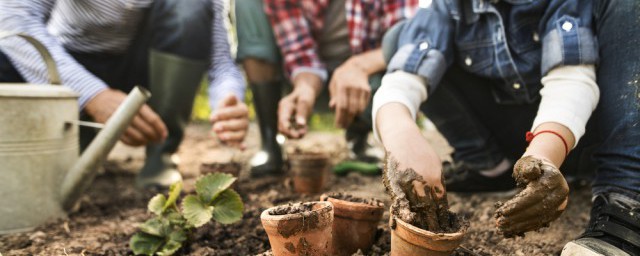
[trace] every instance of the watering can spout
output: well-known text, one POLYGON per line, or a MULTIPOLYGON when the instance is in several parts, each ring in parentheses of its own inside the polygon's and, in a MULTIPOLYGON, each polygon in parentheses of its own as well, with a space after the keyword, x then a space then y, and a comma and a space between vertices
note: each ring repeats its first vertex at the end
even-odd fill
POLYGON ((101 131, 96 136, 67 174, 63 182, 61 189, 61 197, 64 209, 69 210, 73 207, 75 203, 93 180, 98 166, 105 160, 107 156, 139 110, 145 103, 151 95, 149 91, 139 87, 135 87, 106 123, 101 131))

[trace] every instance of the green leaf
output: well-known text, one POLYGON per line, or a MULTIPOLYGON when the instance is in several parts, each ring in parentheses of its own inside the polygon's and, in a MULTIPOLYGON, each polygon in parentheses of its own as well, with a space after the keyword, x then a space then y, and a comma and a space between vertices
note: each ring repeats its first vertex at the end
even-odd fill
POLYGON ((236 178, 229 174, 219 173, 212 173, 214 174, 209 174, 197 180, 196 185, 196 191, 204 203, 209 204, 223 191, 231 186, 236 180, 236 178))
POLYGON ((135 255, 152 255, 162 246, 165 241, 164 238, 151 235, 139 232, 133 236, 130 240, 130 247, 135 255))
POLYGON ((172 255, 178 250, 182 247, 182 242, 186 241, 187 237, 184 231, 180 229, 175 229, 170 235, 167 242, 160 250, 157 254, 160 255, 172 255))
POLYGON ((178 212, 174 211, 170 211, 170 212, 164 215, 164 219, 165 217, 170 223, 174 225, 182 226, 184 225, 186 221, 182 215, 178 212))
POLYGON ((174 206, 176 203, 177 199, 180 194, 182 190, 182 183, 183 182, 179 181, 170 186, 168 198, 165 203, 163 207, 163 211, 167 210, 170 207, 174 206))
POLYGON ((212 217, 213 207, 205 204, 196 196, 190 195, 185 197, 182 203, 182 207, 184 216, 187 221, 187 223, 197 228, 209 222, 212 217))
POLYGON ((178 250, 182 247, 182 243, 174 241, 168 241, 157 253, 157 255, 164 256, 172 255, 178 250))
POLYGON ((242 219, 242 213, 244 209, 243 203, 240 195, 233 190, 229 189, 223 192, 214 200, 213 205, 214 208, 213 213, 213 218, 218 222, 224 224, 229 224, 233 223, 242 219))
POLYGON ((158 194, 155 196, 149 201, 148 206, 148 210, 153 213, 157 215, 161 215, 164 211, 164 206, 166 202, 166 198, 163 194, 158 194))
POLYGON ((156 236, 162 237, 166 234, 165 230, 166 231, 169 225, 170 224, 166 221, 163 222, 161 219, 157 218, 153 218, 148 220, 144 223, 139 226, 140 231, 144 232, 144 233, 156 236))

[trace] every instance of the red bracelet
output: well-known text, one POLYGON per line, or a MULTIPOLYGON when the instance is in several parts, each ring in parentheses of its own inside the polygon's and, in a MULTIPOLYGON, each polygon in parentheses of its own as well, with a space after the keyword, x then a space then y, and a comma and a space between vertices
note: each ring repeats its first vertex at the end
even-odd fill
POLYGON ((567 156, 569 153, 569 148, 567 143, 563 136, 558 133, 554 131, 548 130, 544 130, 540 131, 535 134, 529 131, 526 134, 526 141, 530 143, 534 138, 536 136, 543 133, 550 133, 555 135, 559 137, 562 141, 564 145, 566 154, 567 156))

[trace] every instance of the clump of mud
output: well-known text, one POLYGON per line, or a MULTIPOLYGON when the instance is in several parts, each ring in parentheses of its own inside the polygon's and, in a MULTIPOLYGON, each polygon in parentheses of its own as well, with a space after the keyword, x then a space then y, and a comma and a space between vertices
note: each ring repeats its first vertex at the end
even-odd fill
POLYGON ((327 193, 325 198, 322 200, 327 201, 329 197, 341 200, 357 203, 362 203, 367 204, 373 206, 384 206, 384 204, 379 199, 373 198, 365 198, 357 197, 347 193, 339 192, 333 192, 331 193, 327 193))
POLYGON ((312 211, 314 203, 305 203, 299 202, 301 203, 290 203, 286 205, 283 205, 275 207, 271 209, 267 212, 271 215, 281 215, 294 214, 303 213, 307 212, 312 211))
MULTIPOLYGON (((384 164, 383 182, 387 191, 392 197, 391 215, 419 228, 438 233, 451 233, 459 231, 467 226, 463 218, 452 212, 449 209, 446 192, 431 186, 424 181, 423 178, 410 168, 402 170, 398 168, 399 164, 388 152, 384 164)), ((395 223, 391 222, 392 228, 395 228, 395 223)))

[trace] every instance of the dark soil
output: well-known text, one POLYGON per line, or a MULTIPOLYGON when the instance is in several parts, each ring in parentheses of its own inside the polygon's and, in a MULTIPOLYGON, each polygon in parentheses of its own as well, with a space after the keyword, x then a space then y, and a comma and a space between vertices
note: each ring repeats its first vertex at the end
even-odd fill
MULTIPOLYGON (((55 221, 26 233, 0 236, 0 253, 5 256, 12 255, 130 255, 128 240, 137 231, 136 226, 152 216, 146 209, 147 202, 155 194, 139 192, 134 189, 135 171, 142 167, 144 148, 132 149, 119 145, 111 156, 105 171, 97 177, 93 185, 87 192, 78 211, 70 214, 68 219, 55 221)), ((588 219, 590 204, 590 188, 572 188, 569 203, 564 214, 549 227, 512 239, 506 239, 497 231, 493 217, 495 202, 508 200, 513 194, 464 194, 448 193, 450 210, 470 220, 470 225, 464 241, 459 255, 558 255, 564 245, 582 233, 588 219)), ((302 195, 291 192, 290 178, 270 178, 250 179, 245 166, 240 174, 239 191, 245 204, 245 210, 242 221, 231 225, 211 224, 199 229, 193 234, 195 241, 185 247, 184 255, 254 255, 266 252, 270 249, 268 238, 260 222, 260 212, 273 206, 296 202, 317 201, 319 195, 302 195)), ((215 140, 208 137, 209 126, 190 126, 186 133, 186 139, 178 153, 180 160, 179 168, 186 178, 184 190, 193 191, 194 177, 199 176, 199 167, 204 162, 222 162, 234 159, 247 159, 258 149, 259 137, 256 129, 252 128, 250 137, 246 142, 249 149, 245 153, 216 145, 215 140)), ((366 198, 377 197, 387 205, 391 205, 390 197, 386 195, 379 176, 364 176, 357 173, 350 173, 342 177, 332 177, 324 192, 337 191, 347 191, 354 196, 366 198)), ((340 134, 326 134, 312 133, 307 139, 295 143, 310 147, 315 147, 329 151, 332 161, 344 160, 346 144, 340 134)), ((377 239, 370 255, 385 255, 390 251, 389 212, 387 211, 378 225, 377 239)), ((436 132, 428 132, 424 135, 435 144, 443 157, 451 151, 436 132)), ((286 150, 290 150, 292 142, 288 140, 286 150)))
POLYGON ((270 215, 280 215, 295 214, 308 212, 313 210, 312 209, 314 204, 312 203, 305 203, 300 202, 296 203, 290 203, 286 205, 283 205, 272 208, 268 211, 270 215))
POLYGON ((356 203, 362 203, 374 206, 384 206, 384 203, 378 199, 374 198, 366 198, 354 196, 348 193, 340 192, 331 192, 333 193, 328 193, 326 194, 327 198, 324 198, 325 202, 326 201, 328 197, 329 197, 337 199, 356 203))

